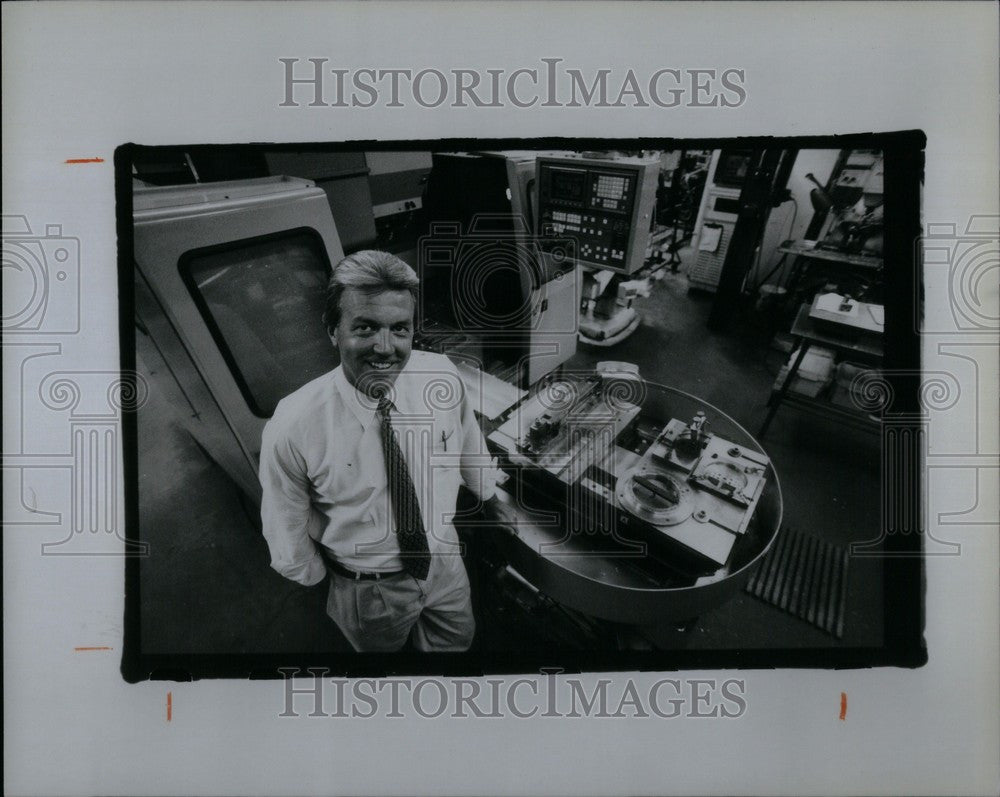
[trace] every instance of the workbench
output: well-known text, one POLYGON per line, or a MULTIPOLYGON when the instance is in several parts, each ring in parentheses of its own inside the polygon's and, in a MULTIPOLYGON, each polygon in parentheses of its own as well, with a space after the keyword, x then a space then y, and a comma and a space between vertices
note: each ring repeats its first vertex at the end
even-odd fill
POLYGON ((836 250, 826 249, 804 245, 798 242, 788 242, 777 247, 778 252, 804 258, 849 266, 858 269, 876 271, 882 268, 883 262, 881 257, 862 254, 852 254, 836 250))
POLYGON ((839 420, 854 426, 868 430, 877 430, 878 424, 868 414, 861 411, 839 406, 821 397, 812 398, 789 391, 808 349, 814 344, 828 347, 838 353, 848 355, 876 366, 881 364, 884 354, 882 334, 858 334, 847 329, 839 330, 835 325, 818 323, 810 314, 812 306, 806 303, 801 305, 790 332, 798 342, 793 362, 780 386, 772 392, 768 402, 768 413, 757 435, 758 440, 763 438, 780 406, 788 404, 839 420))

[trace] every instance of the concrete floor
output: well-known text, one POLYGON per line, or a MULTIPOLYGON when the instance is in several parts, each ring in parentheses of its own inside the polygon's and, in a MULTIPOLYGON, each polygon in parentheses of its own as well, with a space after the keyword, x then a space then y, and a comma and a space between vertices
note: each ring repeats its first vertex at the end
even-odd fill
MULTIPOLYGON (((735 330, 726 334, 715 334, 706 327, 714 296, 689 290, 684 273, 667 274, 637 306, 643 324, 625 342, 611 349, 581 346, 570 365, 584 367, 609 358, 637 363, 644 377, 702 398, 755 434, 765 417, 767 400, 778 372, 788 355, 769 348, 767 334, 735 330)), ((880 440, 877 435, 847 428, 830 419, 783 407, 776 416, 762 444, 771 459, 781 482, 785 527, 810 533, 839 545, 875 539, 880 528, 880 440)), ((781 648, 843 646, 877 646, 882 644, 882 571, 878 558, 851 559, 844 636, 839 640, 742 592, 717 610, 701 616, 687 643, 688 648, 781 648)))
MULTIPOLYGON (((346 650, 344 639, 324 611, 325 593, 304 589, 283 579, 270 569, 267 549, 235 486, 172 419, 175 413, 155 388, 156 373, 149 402, 139 412, 139 495, 142 539, 150 544, 150 556, 141 563, 142 653, 301 653, 346 650)), ((613 348, 580 347, 569 367, 585 366, 608 359, 636 362, 646 378, 688 392, 713 404, 752 432, 761 424, 771 386, 786 355, 768 348, 766 336, 738 332, 715 334, 705 324, 713 300, 710 295, 689 292, 684 274, 668 274, 638 306, 643 323, 630 338, 613 348)), ((879 438, 790 408, 779 411, 764 444, 781 480, 786 525, 841 545, 874 539, 880 526, 879 438)), ((686 637, 684 647, 710 649, 876 647, 882 644, 882 569, 878 559, 855 559, 851 562, 844 637, 841 641, 744 593, 701 617, 686 637)))

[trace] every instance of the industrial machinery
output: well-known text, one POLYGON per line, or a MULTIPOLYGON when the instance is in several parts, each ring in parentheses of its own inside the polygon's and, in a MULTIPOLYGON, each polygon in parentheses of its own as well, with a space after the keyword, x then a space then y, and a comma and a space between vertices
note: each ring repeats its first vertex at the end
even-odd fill
POLYGON ((658 187, 659 161, 629 158, 612 160, 577 158, 538 158, 537 165, 538 204, 538 231, 543 240, 550 235, 558 238, 571 237, 577 241, 579 262, 586 266, 630 274, 644 266, 658 187))
POLYGON ((714 292, 718 286, 729 245, 732 239, 739 213, 739 197, 746 177, 749 160, 748 150, 718 150, 713 153, 709 168, 710 178, 704 190, 695 231, 695 259, 688 272, 688 278, 692 287, 714 292))
POLYGON ((419 240, 415 267, 421 278, 421 294, 417 328, 420 346, 442 350, 476 364, 480 370, 524 389, 566 362, 576 351, 580 277, 575 240, 568 236, 547 239, 545 249, 531 227, 534 162, 526 153, 484 153, 436 153, 423 202, 429 229, 419 240))
POLYGON ((182 424, 249 496, 261 495, 256 472, 262 430, 279 399, 336 366, 338 360, 321 321, 324 289, 332 264, 344 256, 325 192, 307 179, 273 177, 169 187, 137 187, 133 192, 136 336, 139 369, 175 377, 172 381, 159 377, 158 386, 170 394, 182 424))
POLYGON ((734 594, 775 538, 781 515, 780 493, 770 460, 748 434, 718 410, 686 394, 649 383, 615 365, 592 373, 565 374, 532 391, 490 434, 487 441, 502 455, 512 477, 506 484, 509 499, 522 521, 506 551, 515 570, 557 602, 593 617, 631 625, 654 625, 690 619, 734 594))
POLYGON ((641 319, 632 304, 637 297, 649 295, 650 284, 648 279, 625 280, 608 270, 595 271, 588 269, 583 272, 579 324, 579 340, 594 346, 609 347, 615 345, 626 338, 638 328, 641 319))
POLYGON ((608 346, 621 342, 639 326, 639 317, 631 304, 642 286, 626 278, 642 268, 646 262, 654 216, 660 166, 659 160, 628 158, 610 160, 576 157, 539 157, 537 162, 538 209, 536 226, 543 252, 558 248, 562 239, 569 238, 575 242, 576 259, 584 268, 580 311, 579 340, 593 345, 608 346))
POLYGON ((880 152, 869 150, 851 150, 842 154, 834 173, 829 190, 824 189, 811 173, 805 176, 817 186, 810 195, 817 213, 833 210, 826 217, 821 227, 819 248, 849 254, 859 254, 878 257, 883 253, 883 162, 880 152))
POLYGON ((372 247, 401 255, 415 247, 417 238, 423 226, 423 211, 422 200, 424 188, 431 166, 431 156, 429 152, 412 151, 373 151, 365 153, 371 199, 371 210, 377 234, 376 244, 372 247))
POLYGON ((667 264, 675 274, 682 262, 678 252, 692 237, 708 172, 711 150, 674 150, 661 154, 660 186, 658 192, 655 226, 660 230, 654 235, 651 255, 654 263, 658 261, 667 264))

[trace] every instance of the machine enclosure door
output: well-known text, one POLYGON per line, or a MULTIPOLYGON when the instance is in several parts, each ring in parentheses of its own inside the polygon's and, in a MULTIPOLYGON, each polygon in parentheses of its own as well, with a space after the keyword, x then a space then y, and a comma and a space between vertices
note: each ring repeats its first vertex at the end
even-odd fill
MULTIPOLYGON (((219 339, 219 331, 198 300, 189 274, 186 280, 182 264, 201 251, 238 250, 241 242, 261 241, 295 231, 317 242, 326 271, 344 256, 325 193, 308 179, 276 177, 260 179, 174 187, 138 188, 134 195, 134 256, 136 268, 136 310, 157 351, 192 406, 192 418, 224 419, 225 430, 194 422, 186 424, 206 450, 221 464, 247 493, 259 496, 259 488, 251 474, 256 472, 262 430, 273 408, 255 406, 219 339), (247 467, 236 466, 240 459, 247 467)), ((269 318, 241 318, 249 337, 274 337, 274 329, 264 329, 269 318)), ((279 270, 285 265, 278 258, 270 267, 279 270)), ((319 319, 307 319, 321 331, 319 319)), ((316 289, 303 286, 300 293, 316 289)), ((267 380, 266 372, 255 377, 267 380)))

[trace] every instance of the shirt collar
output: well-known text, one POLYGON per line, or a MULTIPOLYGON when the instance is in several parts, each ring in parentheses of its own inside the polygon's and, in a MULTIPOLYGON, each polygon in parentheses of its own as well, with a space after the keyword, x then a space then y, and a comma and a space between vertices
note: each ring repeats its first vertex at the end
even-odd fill
MULTIPOLYGON (((365 431, 376 419, 378 400, 363 394, 348 382, 342 365, 335 368, 332 375, 334 385, 344 402, 350 409, 365 431)), ((391 396, 396 412, 406 415, 415 413, 411 401, 413 374, 413 358, 412 353, 395 380, 391 396)))

